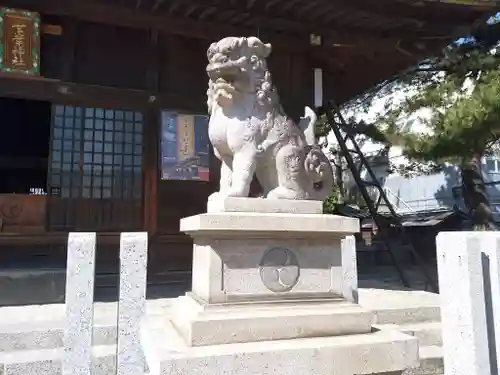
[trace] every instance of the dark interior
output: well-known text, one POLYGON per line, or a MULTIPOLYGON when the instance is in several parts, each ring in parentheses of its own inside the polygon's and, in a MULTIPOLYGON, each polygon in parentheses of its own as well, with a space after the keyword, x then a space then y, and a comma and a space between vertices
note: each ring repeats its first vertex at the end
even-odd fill
POLYGON ((42 194, 46 191, 50 133, 51 111, 51 103, 42 101, 10 98, 0 98, 0 123, 3 135, 0 139, 0 194, 42 194))

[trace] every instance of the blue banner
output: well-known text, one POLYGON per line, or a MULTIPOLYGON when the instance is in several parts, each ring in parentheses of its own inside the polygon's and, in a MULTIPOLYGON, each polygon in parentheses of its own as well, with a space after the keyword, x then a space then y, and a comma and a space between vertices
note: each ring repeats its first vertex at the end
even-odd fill
POLYGON ((162 116, 161 139, 161 180, 192 180, 209 181, 209 148, 208 125, 208 116, 204 116, 187 114, 170 111, 163 111, 162 116))

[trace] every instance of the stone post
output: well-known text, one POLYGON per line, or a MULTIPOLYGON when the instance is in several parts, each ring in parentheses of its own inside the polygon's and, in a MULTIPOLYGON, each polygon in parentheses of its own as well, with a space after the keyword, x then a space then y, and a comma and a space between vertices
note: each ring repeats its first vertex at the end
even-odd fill
POLYGON ((342 260, 343 278, 343 284, 344 288, 343 293, 344 297, 349 301, 354 303, 358 303, 358 278, 357 271, 356 248, 356 241, 354 236, 348 236, 342 240, 341 245, 342 260))
POLYGON ((140 344, 140 323, 145 315, 146 299, 148 240, 148 236, 147 232, 130 233, 122 233, 120 239, 120 274, 118 316, 117 364, 117 371, 116 375, 144 375, 144 363, 142 351, 140 344))
POLYGON ((64 336, 64 355, 62 363, 62 375, 92 375, 92 338, 93 330, 95 261, 96 251, 96 233, 69 233, 67 255, 66 296, 65 300, 66 314, 66 324, 64 336))
POLYGON ((446 375, 498 375, 498 361, 500 330, 500 233, 492 232, 442 232, 437 237, 437 252, 443 342, 443 355, 446 375))

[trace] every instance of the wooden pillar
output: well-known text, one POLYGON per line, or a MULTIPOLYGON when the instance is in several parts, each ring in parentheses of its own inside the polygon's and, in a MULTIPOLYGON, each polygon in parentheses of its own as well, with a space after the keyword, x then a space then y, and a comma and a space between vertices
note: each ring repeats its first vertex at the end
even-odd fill
POLYGON ((157 31, 151 30, 149 39, 150 45, 150 66, 148 72, 148 88, 151 92, 150 103, 151 104, 145 114, 144 133, 145 142, 143 167, 144 169, 144 229, 151 235, 156 233, 157 229, 157 192, 158 184, 159 136, 160 110, 156 104, 156 95, 159 91, 159 75, 161 59, 159 35, 157 31))
POLYGON ((150 108, 145 115, 144 132, 144 138, 145 142, 144 147, 144 160, 143 164, 144 172, 144 229, 151 235, 157 232, 157 206, 158 202, 157 198, 158 176, 158 133, 159 135, 158 126, 159 118, 158 111, 150 108))

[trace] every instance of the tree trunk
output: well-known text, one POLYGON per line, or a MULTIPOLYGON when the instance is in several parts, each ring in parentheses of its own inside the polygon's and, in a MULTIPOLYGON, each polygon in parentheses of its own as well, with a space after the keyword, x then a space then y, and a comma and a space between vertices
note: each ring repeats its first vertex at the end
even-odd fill
POLYGON ((462 186, 462 193, 465 205, 469 212, 472 222, 473 230, 477 231, 496 230, 496 226, 494 220, 492 211, 488 199, 484 180, 481 169, 481 155, 476 153, 472 158, 463 161, 461 168, 462 186))
POLYGON ((340 152, 337 152, 335 155, 334 169, 336 186, 338 190, 339 194, 339 202, 341 203, 345 203, 345 198, 344 175, 344 165, 343 158, 340 152))

